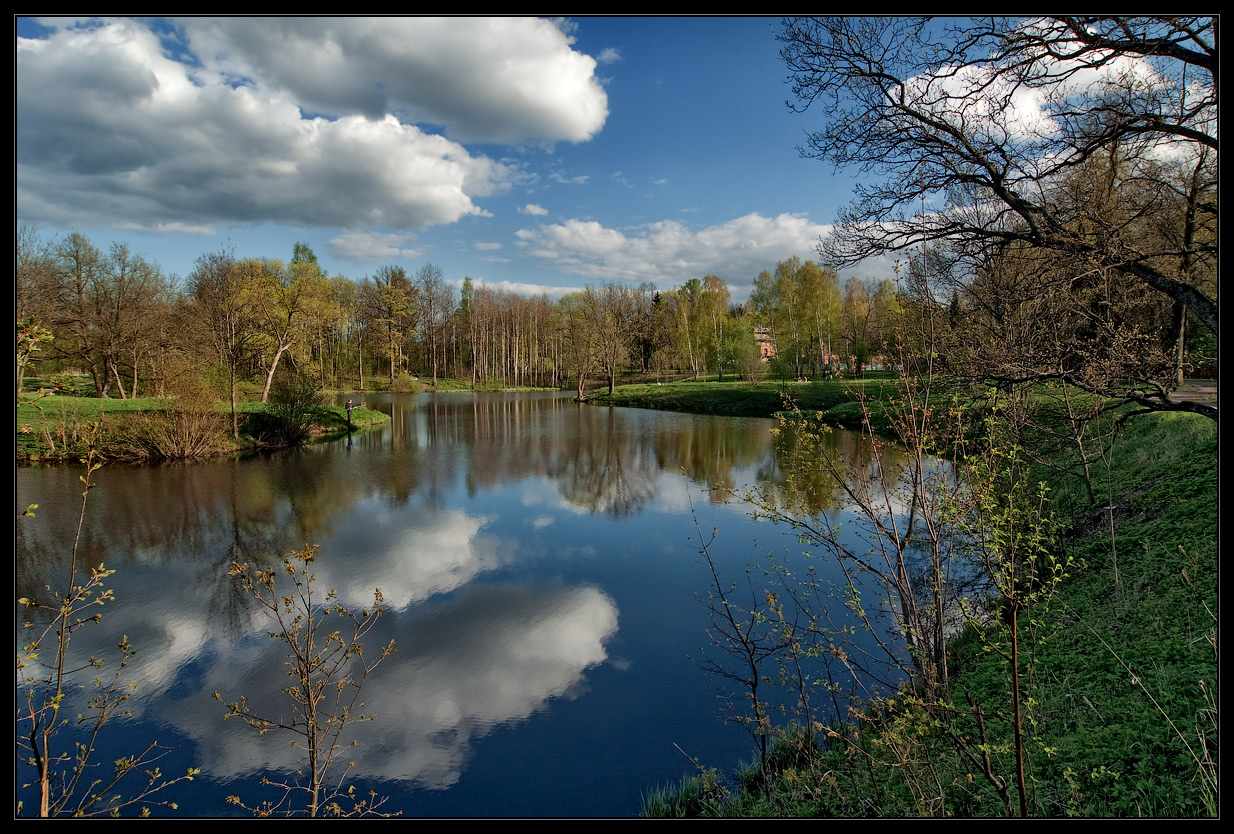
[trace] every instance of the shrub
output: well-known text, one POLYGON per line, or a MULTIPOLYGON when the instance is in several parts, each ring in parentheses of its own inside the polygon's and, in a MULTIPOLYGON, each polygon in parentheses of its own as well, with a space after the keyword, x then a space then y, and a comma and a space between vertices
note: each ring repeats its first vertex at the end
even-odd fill
MULTIPOLYGON (((17 685, 17 762, 33 771, 31 781, 21 786, 38 794, 38 809, 27 808, 19 798, 16 815, 61 816, 119 816, 123 810, 138 809, 142 816, 149 816, 149 807, 162 806, 176 809, 176 803, 157 799, 154 794, 176 783, 193 780, 200 770, 190 767, 183 777, 165 777, 156 764, 167 752, 154 741, 136 754, 119 758, 111 768, 101 762, 97 745, 103 726, 124 715, 133 685, 123 681, 123 670, 134 653, 126 635, 119 645, 120 655, 112 671, 103 672, 104 660, 92 656, 87 660, 69 651, 69 643, 76 630, 102 619, 97 609, 116 600, 106 581, 115 571, 86 565, 80 547, 92 474, 100 468, 94 452, 97 429, 91 436, 84 463, 82 503, 70 559, 67 586, 58 590, 47 586, 36 596, 18 598, 23 620, 16 659, 17 685), (84 706, 74 719, 74 707, 84 706)), ((38 505, 31 505, 17 519, 31 516, 38 505)))
MULTIPOLYGON (((264 716, 254 710, 246 696, 227 704, 226 718, 239 718, 263 736, 272 731, 292 734, 292 745, 306 753, 306 760, 289 780, 265 779, 262 783, 281 790, 281 799, 250 806, 237 795, 226 800, 261 817, 306 813, 310 816, 392 816, 380 810, 386 800, 371 792, 366 799, 343 782, 356 765, 344 755, 357 742, 345 743, 342 736, 351 721, 375 721, 375 715, 359 713, 361 691, 369 674, 396 649, 392 640, 376 653, 365 655, 362 640, 371 632, 384 610, 380 589, 375 589, 372 606, 357 611, 340 604, 335 590, 322 591, 312 571, 317 545, 308 546, 285 557, 279 567, 262 568, 234 562, 229 572, 255 601, 271 623, 270 637, 287 644, 286 664, 294 684, 282 690, 291 701, 291 714, 264 716)), ((216 691, 213 697, 222 703, 224 697, 216 691)))
POLYGON ((311 437, 321 409, 321 393, 317 382, 310 378, 299 374, 288 374, 277 381, 271 391, 270 401, 264 410, 250 415, 247 424, 248 431, 261 445, 275 447, 289 447, 301 445, 311 437))
POLYGON ((391 385, 391 391, 407 393, 409 392, 413 393, 421 390, 419 381, 408 373, 404 371, 399 374, 391 385))
POLYGON ((128 422, 122 435, 126 451, 134 457, 151 460, 181 460, 207 457, 227 448, 229 444, 227 415, 213 408, 215 393, 208 384, 194 376, 186 375, 174 379, 171 383, 173 396, 165 410, 134 415, 128 422))

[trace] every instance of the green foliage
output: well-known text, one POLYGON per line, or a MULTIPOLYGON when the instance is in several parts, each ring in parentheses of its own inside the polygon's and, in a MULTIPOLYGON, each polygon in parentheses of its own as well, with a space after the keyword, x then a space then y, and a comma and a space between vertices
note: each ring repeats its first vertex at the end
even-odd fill
POLYGON ((25 320, 16 322, 16 366, 17 372, 16 391, 19 396, 23 386, 23 378, 28 367, 34 360, 33 355, 37 352, 41 351, 46 344, 55 339, 50 331, 38 325, 32 316, 25 320))
POLYGON ((49 377, 49 381, 53 388, 57 393, 80 394, 75 388, 78 382, 83 379, 77 375, 66 373, 57 373, 49 377))
POLYGON ((414 377, 406 371, 401 371, 390 385, 390 390, 395 392, 404 393, 413 393, 421 390, 421 383, 414 377))
MULTIPOLYGON (((356 765, 340 758, 346 748, 341 736, 352 721, 373 721, 377 717, 362 713, 361 691, 366 677, 395 650, 393 640, 375 656, 365 657, 363 641, 384 611, 381 590, 375 590, 372 607, 356 611, 340 604, 333 589, 321 595, 311 568, 317 548, 314 544, 285 557, 280 567, 258 568, 234 562, 229 574, 255 599, 271 623, 270 636, 286 644, 289 685, 285 690, 291 714, 265 715, 254 712, 245 696, 227 704, 226 718, 239 718, 261 735, 280 731, 292 735, 292 745, 306 756, 305 767, 295 775, 299 778, 283 782, 263 781, 281 792, 281 798, 250 807, 238 796, 228 796, 227 801, 262 817, 305 813, 309 816, 389 816, 379 811, 385 800, 372 795, 359 799, 353 787, 343 787, 346 775, 356 765), (343 775, 332 773, 339 767, 343 775)), ((216 700, 223 701, 221 694, 214 692, 216 700)))
POLYGON ((322 413, 320 388, 316 380, 299 374, 289 373, 283 375, 272 387, 270 398, 264 409, 249 414, 245 424, 246 432, 257 440, 260 445, 267 447, 293 447, 302 445, 310 439, 322 413))

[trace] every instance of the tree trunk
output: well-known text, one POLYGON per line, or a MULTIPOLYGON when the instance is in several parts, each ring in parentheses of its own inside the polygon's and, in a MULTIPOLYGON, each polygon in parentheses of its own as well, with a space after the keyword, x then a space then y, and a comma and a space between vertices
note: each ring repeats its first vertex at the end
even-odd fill
POLYGON ((265 403, 268 401, 268 397, 274 375, 282 354, 290 347, 290 343, 279 347, 271 364, 263 390, 260 402, 265 403))
POLYGON ((1180 388, 1184 383, 1185 344, 1187 315, 1187 307, 1178 304, 1179 311, 1176 346, 1175 369, 1176 385, 1180 388))
POLYGON ((230 402, 233 434, 233 438, 238 438, 237 394, 236 371, 235 363, 234 361, 229 364, 230 388, 230 402))
POLYGON ((118 389, 122 400, 127 399, 118 370, 118 368, 113 362, 111 365, 111 369, 115 378, 118 389))

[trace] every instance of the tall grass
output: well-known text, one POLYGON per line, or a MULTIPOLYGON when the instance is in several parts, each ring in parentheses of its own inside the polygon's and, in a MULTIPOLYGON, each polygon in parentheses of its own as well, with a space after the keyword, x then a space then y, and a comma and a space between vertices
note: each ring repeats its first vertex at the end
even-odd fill
POLYGON ((129 420, 124 432, 127 450, 132 458, 153 461, 199 459, 209 457, 231 449, 227 415, 212 408, 209 404, 204 405, 176 400, 165 410, 138 414, 129 420))

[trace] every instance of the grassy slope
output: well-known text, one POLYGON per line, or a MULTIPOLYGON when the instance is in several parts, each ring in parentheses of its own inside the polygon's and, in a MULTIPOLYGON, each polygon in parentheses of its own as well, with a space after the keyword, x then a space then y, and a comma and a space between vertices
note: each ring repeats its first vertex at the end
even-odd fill
MULTIPOLYGON (((1114 452, 1110 473, 1114 498, 1115 535, 1112 542, 1104 503, 1094 513, 1081 510, 1067 513, 1081 536, 1070 545, 1077 567, 1053 611, 1055 635, 1044 645, 1039 664, 1050 685, 1043 711, 1045 736, 1056 739, 1057 754, 1043 762, 1042 777, 1058 791, 1067 786, 1061 807, 1086 815, 1151 816, 1203 815, 1207 810, 1197 757, 1204 759, 1203 744, 1216 744, 1216 714, 1206 712, 1206 688, 1216 703, 1218 550, 1217 430, 1212 420, 1188 415, 1159 415, 1133 420, 1114 452)), ((1061 489, 1055 506, 1066 514, 1069 499, 1061 489)), ((1069 507, 1082 508, 1085 503, 1074 499, 1069 507)))
POLYGON ((663 385, 643 384, 618 386, 612 396, 602 389, 591 393, 588 401, 594 404, 638 407, 733 416, 770 416, 788 407, 829 412, 837 421, 860 424, 861 412, 856 401, 863 396, 875 401, 894 388, 895 380, 885 375, 871 375, 867 379, 855 380, 830 379, 806 383, 772 382, 755 383, 741 382, 674 382, 663 385))
MULTIPOLYGON (((1131 419, 1113 450, 1108 467, 1116 527, 1112 544, 1105 500, 1090 510, 1078 479, 1042 469, 1037 476, 1052 483, 1053 506, 1069 532, 1064 546, 1074 561, 1069 576, 1047 611, 1039 611, 1031 628, 1040 637, 1031 682, 1030 809, 1033 814, 1099 816, 1202 816, 1214 811, 1217 703, 1217 431, 1214 422, 1194 415, 1160 414, 1131 419)), ((726 791, 713 771, 688 781, 682 789, 657 792, 647 813, 737 815, 902 815, 918 813, 922 807, 891 767, 882 771, 860 766, 833 750, 806 765, 799 760, 780 772, 774 792, 726 791)), ((949 814, 1001 815, 1002 805, 970 764, 960 760, 942 739, 924 736, 917 749, 939 777, 949 814)), ((957 640, 953 692, 972 691, 983 703, 1006 703, 1006 666, 970 637, 957 640)), ((1006 723, 990 720, 995 759, 1009 772, 1006 723)), ((1100 463, 1094 472, 1099 498, 1106 499, 1106 467, 1100 463)), ((753 788, 748 769, 743 782, 753 788)))
MULTIPOLYGON (((93 423, 116 426, 132 414, 159 412, 167 407, 167 401, 157 398, 119 399, 53 395, 38 398, 24 393, 16 408, 16 455, 19 460, 34 460, 77 459, 89 425, 93 423), (49 432, 56 445, 56 454, 52 453, 45 438, 49 432)), ((346 411, 342 405, 319 406, 319 415, 316 421, 322 438, 347 432, 346 411)), ((389 419, 383 412, 357 407, 352 414, 353 427, 364 428, 381 424, 389 419)), ((240 402, 236 410, 242 415, 261 411, 266 407, 260 402, 240 402)), ((243 438, 233 447, 237 450, 249 448, 252 442, 243 438)), ((216 410, 230 412, 230 406, 224 402, 214 405, 216 410)))

